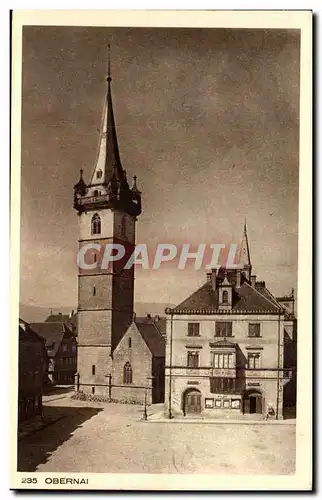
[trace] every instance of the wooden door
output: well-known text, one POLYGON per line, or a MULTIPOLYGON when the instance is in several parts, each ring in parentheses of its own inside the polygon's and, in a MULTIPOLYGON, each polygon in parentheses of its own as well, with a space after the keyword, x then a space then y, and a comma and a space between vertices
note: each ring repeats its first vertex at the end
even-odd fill
POLYGON ((186 395, 185 402, 185 409, 186 413, 200 413, 201 411, 201 395, 199 392, 195 391, 196 392, 191 392, 186 395))

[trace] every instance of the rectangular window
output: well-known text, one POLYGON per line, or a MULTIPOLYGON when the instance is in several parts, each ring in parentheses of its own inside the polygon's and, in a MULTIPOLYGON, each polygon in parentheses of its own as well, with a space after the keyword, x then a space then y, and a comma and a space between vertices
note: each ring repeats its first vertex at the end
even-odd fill
POLYGON ((92 393, 94 396, 95 392, 95 387, 92 387, 92 393))
POLYGON ((258 353, 249 353, 248 356, 248 369, 259 369, 260 367, 260 354, 258 353))
POLYGON ((249 323, 248 328, 248 336, 251 337, 260 337, 260 323, 249 323))
POLYGON ((200 324, 198 323, 188 323, 188 336, 199 336, 200 334, 200 324))
POLYGON ((233 354, 231 353, 214 353, 213 356, 213 368, 233 368, 233 354))
POLYGON ((128 342, 128 346, 130 349, 132 345, 131 338, 131 337, 129 337, 128 342))
POLYGON ((92 365, 92 375, 95 375, 95 365, 92 365))
POLYGON ((225 337, 232 336, 232 322, 217 321, 215 325, 215 336, 218 337, 225 337))
POLYGON ((227 394, 235 392, 236 388, 236 379, 232 378, 222 377, 212 377, 210 380, 210 391, 211 393, 220 394, 227 394))
POLYGON ((199 355, 198 353, 188 352, 187 359, 187 364, 189 368, 198 368, 199 364, 199 355))

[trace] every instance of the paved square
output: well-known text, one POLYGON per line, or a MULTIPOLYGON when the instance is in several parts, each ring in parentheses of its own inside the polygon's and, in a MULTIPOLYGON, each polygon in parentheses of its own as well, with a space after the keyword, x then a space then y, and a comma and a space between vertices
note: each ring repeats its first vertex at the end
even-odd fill
MULTIPOLYGON (((66 397, 48 400, 44 408, 46 412, 61 417, 56 423, 24 439, 19 443, 18 458, 18 470, 23 471, 53 472, 142 473, 200 473, 223 474, 293 474, 295 470, 295 425, 253 424, 243 425, 236 424, 178 423, 169 422, 161 423, 145 422, 141 421, 143 407, 133 405, 90 403, 72 400, 66 397)), ((155 410, 149 407, 149 412, 155 410)))

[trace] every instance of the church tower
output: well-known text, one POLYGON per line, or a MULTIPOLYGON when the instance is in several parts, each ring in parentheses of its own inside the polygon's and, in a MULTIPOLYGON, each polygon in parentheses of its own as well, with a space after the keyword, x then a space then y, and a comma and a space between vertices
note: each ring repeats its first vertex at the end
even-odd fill
POLYGON ((127 179, 126 172, 122 167, 118 145, 112 101, 111 87, 110 54, 108 60, 107 92, 103 109, 97 156, 89 183, 87 185, 83 178, 83 170, 80 171, 80 179, 74 187, 74 207, 78 214, 79 223, 78 310, 78 351, 77 386, 82 392, 94 394, 108 394, 109 375, 112 371, 113 351, 131 323, 133 315, 134 287, 134 267, 127 269, 125 265, 135 246, 135 231, 136 221, 141 212, 141 194, 136 185, 136 176, 133 177, 133 184, 130 189, 127 179), (105 264, 104 255, 111 244, 124 248, 125 254, 123 259, 105 264), (79 258, 83 254, 83 260, 79 258))

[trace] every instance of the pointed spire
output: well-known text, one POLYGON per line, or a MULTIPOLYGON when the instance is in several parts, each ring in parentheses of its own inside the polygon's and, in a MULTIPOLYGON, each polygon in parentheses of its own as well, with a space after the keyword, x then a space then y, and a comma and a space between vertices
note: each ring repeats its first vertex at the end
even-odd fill
POLYGON ((75 194, 77 193, 83 195, 85 194, 86 186, 86 185, 83 178, 83 169, 80 169, 80 178, 77 184, 74 186, 75 194))
POLYGON ((106 100, 104 108, 103 122, 103 126, 100 132, 99 146, 99 150, 91 181, 91 184, 100 183, 109 183, 113 176, 119 181, 123 181, 124 177, 124 172, 122 168, 119 151, 116 130, 113 108, 111 89, 111 69, 110 46, 108 43, 108 68, 106 80, 108 84, 106 100), (97 176, 97 171, 103 172, 97 176))
POLYGON ((108 44, 108 73, 107 80, 110 84, 111 80, 111 76, 110 59, 110 44, 108 44))
POLYGON ((238 263, 243 266, 243 268, 247 270, 247 275, 248 279, 250 279, 251 269, 251 262, 249 246, 248 240, 247 229, 246 218, 245 216, 244 222, 243 235, 240 247, 240 250, 238 263))
POLYGON ((141 194, 141 191, 138 189, 137 184, 137 177, 135 174, 133 177, 133 183, 131 189, 132 192, 136 193, 141 194))
POLYGON ((225 269, 224 275, 224 279, 222 283, 222 285, 229 286, 230 284, 228 280, 228 276, 227 269, 225 269))

